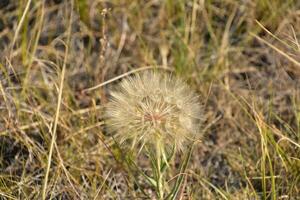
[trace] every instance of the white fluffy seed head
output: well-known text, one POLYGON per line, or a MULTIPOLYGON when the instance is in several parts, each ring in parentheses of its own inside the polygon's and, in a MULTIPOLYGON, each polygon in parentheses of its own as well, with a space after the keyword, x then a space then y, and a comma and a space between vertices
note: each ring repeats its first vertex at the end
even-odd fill
POLYGON ((115 91, 111 92, 111 99, 107 106, 106 113, 108 127, 116 134, 116 139, 121 143, 126 141, 130 141, 134 144, 141 144, 154 145, 157 140, 162 141, 165 146, 171 148, 174 146, 178 149, 182 149, 186 141, 194 139, 198 137, 200 132, 202 112, 198 96, 181 80, 170 75, 151 71, 152 72, 144 72, 122 80, 115 91))

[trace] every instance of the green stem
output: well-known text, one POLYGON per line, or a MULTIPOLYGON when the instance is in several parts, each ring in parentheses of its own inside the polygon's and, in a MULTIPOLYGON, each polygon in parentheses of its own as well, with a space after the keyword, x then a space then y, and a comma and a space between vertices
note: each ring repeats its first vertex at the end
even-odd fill
POLYGON ((161 170, 162 162, 161 164, 162 153, 161 148, 162 148, 161 144, 162 145, 160 140, 158 140, 156 144, 156 161, 157 165, 156 167, 157 175, 156 177, 157 181, 156 179, 157 185, 157 194, 159 199, 163 200, 164 195, 163 186, 163 173, 162 175, 160 168, 161 170))

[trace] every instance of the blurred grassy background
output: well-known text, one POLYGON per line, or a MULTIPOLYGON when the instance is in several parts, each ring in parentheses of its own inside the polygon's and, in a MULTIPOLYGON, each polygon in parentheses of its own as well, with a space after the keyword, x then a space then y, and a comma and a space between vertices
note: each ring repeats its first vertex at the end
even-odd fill
MULTIPOLYGON (((103 125, 103 107, 107 101, 107 93, 113 83, 89 92, 82 90, 95 86, 131 70, 147 66, 168 68, 186 80, 201 95, 205 109, 206 125, 202 140, 193 154, 181 199, 300 199, 300 87, 300 46, 298 42, 300 35, 300 2, 296 0, 153 0, 146 1, 131 0, 0 0, 0 192, 0 199, 41 199, 43 187, 47 181, 47 199, 146 199, 132 180, 132 175, 122 163, 122 157, 107 134, 103 125), (48 165, 49 151, 53 153, 48 165), (45 181, 46 173, 50 177, 45 181)), ((171 166, 174 173, 178 172, 178 158, 171 166)), ((138 177, 144 190, 150 192, 142 177, 138 177)), ((139 157, 139 162, 146 169, 150 167, 139 157)))

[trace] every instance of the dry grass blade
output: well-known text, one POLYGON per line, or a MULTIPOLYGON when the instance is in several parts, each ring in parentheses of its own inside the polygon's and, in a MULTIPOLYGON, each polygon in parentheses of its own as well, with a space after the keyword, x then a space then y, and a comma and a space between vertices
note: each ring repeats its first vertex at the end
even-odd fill
POLYGON ((169 71, 172 71, 172 69, 164 67, 166 66, 159 67, 161 66, 145 66, 147 67, 143 67, 132 70, 121 75, 117 76, 116 77, 102 83, 98 85, 94 86, 90 88, 84 89, 83 92, 88 92, 94 90, 95 90, 104 86, 108 84, 123 78, 130 75, 138 72, 147 70, 152 69, 161 69, 169 71))
MULTIPOLYGON (((267 45, 273 49, 286 58, 294 64, 299 67, 300 67, 300 63, 295 59, 290 56, 286 53, 278 48, 274 45, 270 43, 262 38, 253 33, 249 33, 260 41, 267 45)), ((288 44, 287 44, 280 39, 265 28, 260 22, 256 21, 257 24, 266 32, 278 41, 279 41, 285 45, 288 46, 288 44)))
POLYGON ((57 105, 55 117, 53 125, 53 129, 51 132, 51 142, 50 144, 48 157, 47 168, 46 167, 44 182, 42 192, 42 199, 45 200, 47 197, 47 192, 48 178, 49 176, 52 159, 53 149, 55 145, 56 139, 56 134, 58 121, 60 113, 60 109, 61 105, 62 97, 64 82, 65 73, 66 69, 66 64, 68 56, 69 50, 69 45, 71 34, 71 26, 73 18, 73 0, 71 0, 72 4, 71 2, 70 20, 68 28, 67 39, 67 43, 65 46, 66 50, 65 52, 65 56, 61 74, 60 81, 59 91, 57 105))
POLYGON ((15 43, 18 37, 23 24, 26 16, 28 13, 32 0, 28 0, 26 4, 26 6, 24 10, 21 18, 19 22, 15 32, 14 35, 11 45, 11 49, 10 58, 9 60, 11 60, 12 52, 14 48, 15 43))
POLYGON ((109 171, 103 181, 103 182, 99 188, 97 189, 96 194, 94 198, 94 200, 96 200, 98 197, 101 191, 107 180, 111 173, 111 170, 109 170, 109 171))

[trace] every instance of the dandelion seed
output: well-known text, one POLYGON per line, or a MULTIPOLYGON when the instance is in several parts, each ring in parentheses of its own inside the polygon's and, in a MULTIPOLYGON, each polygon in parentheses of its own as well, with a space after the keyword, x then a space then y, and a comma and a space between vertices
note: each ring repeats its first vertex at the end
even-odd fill
POLYGON ((201 108, 198 97, 182 80, 169 75, 156 72, 144 72, 125 79, 118 85, 118 89, 111 93, 111 101, 108 103, 106 112, 107 118, 107 124, 116 135, 116 139, 121 143, 129 141, 135 145, 140 144, 144 147, 144 144, 155 145, 157 140, 161 140, 164 146, 171 148, 182 149, 186 141, 198 138, 201 125, 201 108))

